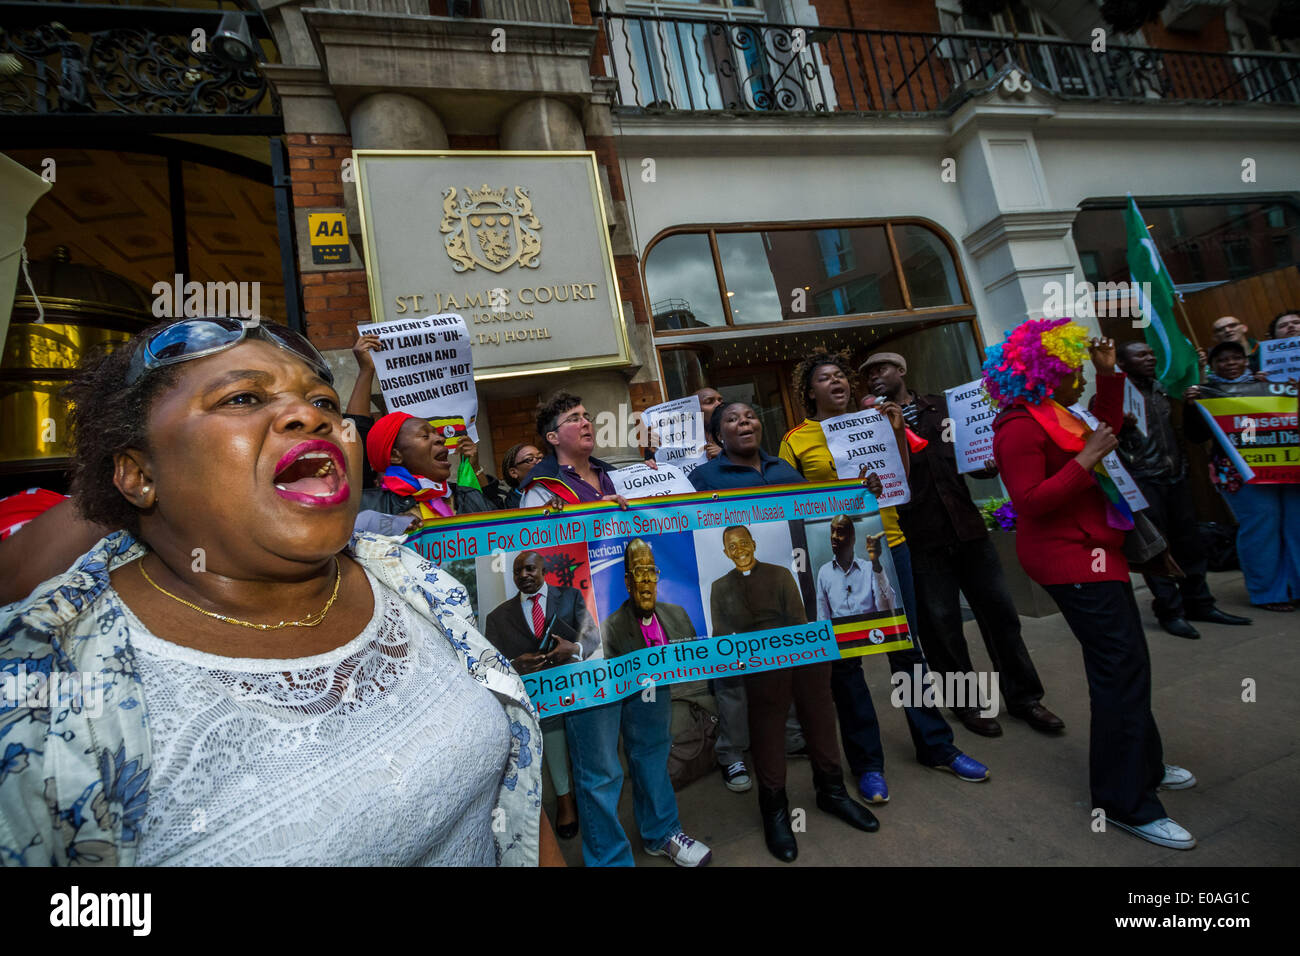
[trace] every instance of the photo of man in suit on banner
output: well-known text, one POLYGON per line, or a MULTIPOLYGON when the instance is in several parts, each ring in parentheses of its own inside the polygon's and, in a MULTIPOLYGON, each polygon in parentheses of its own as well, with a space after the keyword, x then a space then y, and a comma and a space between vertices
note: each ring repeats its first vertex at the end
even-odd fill
MULTIPOLYGON (((536 551, 526 551, 515 555, 512 565, 513 579, 518 593, 500 604, 487 615, 484 635, 511 663, 521 675, 601 655, 599 633, 587 610, 583 596, 576 588, 546 583, 544 557, 536 551)), ((569 768, 565 716, 544 717, 540 723, 543 739, 543 765, 554 786, 557 799, 556 834, 563 839, 571 839, 578 832, 577 811, 569 768)))

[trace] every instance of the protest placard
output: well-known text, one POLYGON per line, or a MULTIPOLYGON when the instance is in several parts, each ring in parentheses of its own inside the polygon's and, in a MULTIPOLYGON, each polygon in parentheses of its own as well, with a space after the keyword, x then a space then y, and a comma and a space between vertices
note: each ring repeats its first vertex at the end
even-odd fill
MULTIPOLYGON (((1128 505, 1131 511, 1135 512, 1148 508, 1148 503, 1137 484, 1123 465, 1116 450, 1102 458, 1102 464, 1106 472, 1128 505)), ((1068 411, 1094 431, 1101 423, 1091 412, 1079 404, 1069 406, 1068 411)))
POLYGON ((1278 384, 1265 387, 1279 390, 1286 388, 1291 394, 1279 394, 1201 399, 1196 401, 1220 447, 1224 448, 1244 480, 1251 484, 1300 483, 1300 425, 1297 413, 1297 398, 1292 388, 1278 384))
POLYGON ((609 476, 618 494, 630 499, 694 493, 695 489, 681 469, 669 464, 658 464, 657 468, 652 468, 648 465, 639 463, 609 472, 609 476))
POLYGON ((1300 336, 1277 340, 1264 340, 1259 343, 1261 371, 1273 382, 1286 382, 1300 379, 1300 336))
POLYGON ((868 474, 877 473, 883 485, 883 493, 878 501, 885 506, 906 504, 910 499, 910 491, 894 434, 888 418, 874 408, 825 419, 821 423, 832 458, 836 462, 837 474, 841 479, 857 479, 864 465, 868 474))
POLYGON ((517 558, 536 553, 542 565, 548 616, 565 607, 562 635, 580 647, 581 659, 524 675, 526 689, 543 717, 608 703, 657 685, 737 675, 909 648, 911 641, 897 573, 887 547, 873 564, 867 556, 867 541, 883 533, 877 501, 858 483, 826 482, 647 499, 626 511, 606 502, 572 505, 557 513, 475 514, 440 520, 416 532, 405 542, 466 586, 480 631, 511 660, 536 637, 523 612, 522 590, 537 584, 514 573, 517 558), (849 596, 821 588, 832 561, 857 557, 870 569, 870 585, 849 596), (634 550, 653 559, 653 579, 629 575, 626 556, 634 550), (648 647, 639 620, 655 615, 668 643, 648 647), (747 595, 754 586, 770 595, 761 624, 747 595), (831 523, 842 514, 854 533, 831 535, 831 523))
POLYGON ((707 461, 706 446, 706 425, 698 398, 691 396, 652 406, 643 411, 642 416, 647 429, 658 442, 655 452, 655 460, 660 463, 674 465, 687 475, 695 468, 707 461))
POLYGON ((953 428, 952 433, 958 473, 965 473, 982 470, 986 462, 993 459, 993 422, 999 411, 992 406, 984 389, 982 379, 978 379, 945 391, 945 397, 953 428))
POLYGON ((1148 434, 1147 424, 1146 403, 1141 391, 1135 386, 1131 379, 1126 377, 1124 384, 1124 394, 1123 411, 1126 416, 1132 414, 1136 420, 1136 426, 1144 435, 1148 434))
POLYGON ((357 325, 360 335, 374 334, 380 337, 380 347, 372 352, 378 382, 389 410, 405 412, 430 421, 446 436, 451 447, 464 434, 477 443, 477 394, 474 384, 470 337, 462 317, 453 312, 400 321, 357 325))

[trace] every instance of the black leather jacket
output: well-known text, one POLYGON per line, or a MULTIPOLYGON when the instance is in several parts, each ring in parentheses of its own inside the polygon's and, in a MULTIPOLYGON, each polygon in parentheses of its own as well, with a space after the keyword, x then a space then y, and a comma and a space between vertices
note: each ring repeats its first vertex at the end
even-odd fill
POLYGON ((1182 449, 1180 438, 1172 423, 1170 402, 1166 390, 1154 379, 1142 381, 1130 375, 1130 379, 1142 394, 1146 404, 1147 435, 1134 424, 1127 423, 1119 435, 1119 453, 1124 464, 1134 478, 1165 484, 1180 481, 1187 475, 1187 461, 1182 449))

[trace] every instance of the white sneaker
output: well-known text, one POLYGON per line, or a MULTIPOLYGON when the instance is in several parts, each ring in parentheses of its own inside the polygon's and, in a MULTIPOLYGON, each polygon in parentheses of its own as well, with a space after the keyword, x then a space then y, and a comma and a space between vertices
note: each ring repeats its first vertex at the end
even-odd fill
POLYGON ((644 849, 647 854, 655 856, 666 856, 679 866, 686 867, 696 867, 705 865, 711 861, 711 851, 709 847, 679 831, 668 839, 664 846, 658 849, 644 849))
POLYGON ((1183 768, 1172 765, 1164 765, 1164 775, 1158 789, 1163 790, 1177 790, 1186 789, 1196 786, 1197 780, 1191 772, 1183 768))
POLYGON ((752 788, 752 782, 745 765, 743 761, 736 761, 729 765, 721 768, 722 775, 727 788, 734 792, 746 792, 752 788))
POLYGON ((1196 846, 1196 840, 1188 831, 1169 818, 1164 818, 1139 826, 1129 825, 1113 820, 1108 821, 1115 825, 1150 843, 1181 850, 1189 850, 1196 846))

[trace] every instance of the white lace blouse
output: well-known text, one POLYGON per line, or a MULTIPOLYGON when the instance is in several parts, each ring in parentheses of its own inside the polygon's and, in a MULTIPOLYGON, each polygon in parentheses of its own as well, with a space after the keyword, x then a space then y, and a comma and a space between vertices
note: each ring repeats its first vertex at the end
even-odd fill
POLYGON ((491 691, 472 679, 448 642, 367 571, 375 600, 375 616, 355 639, 326 654, 287 660, 226 658, 175 645, 150 633, 109 587, 100 600, 115 603, 126 616, 151 727, 153 763, 137 864, 147 865, 494 865, 493 811, 510 747, 510 728, 502 705, 491 691))

